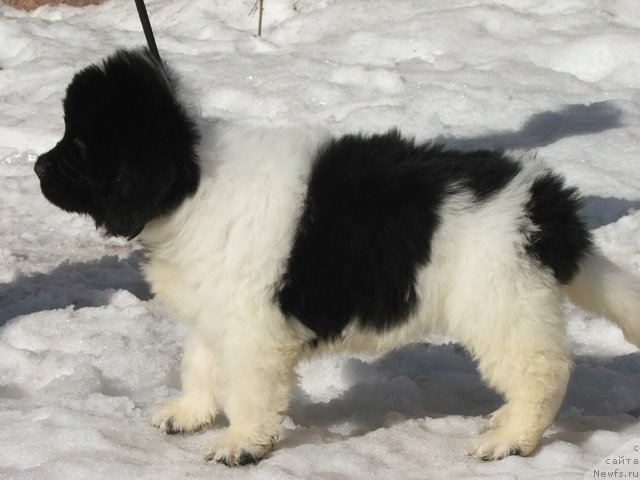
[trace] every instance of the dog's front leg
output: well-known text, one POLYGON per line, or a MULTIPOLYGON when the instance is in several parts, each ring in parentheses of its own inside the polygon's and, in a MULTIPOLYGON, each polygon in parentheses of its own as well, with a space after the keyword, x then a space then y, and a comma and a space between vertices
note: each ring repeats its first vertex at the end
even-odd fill
POLYGON ((218 362, 212 349, 204 342, 199 334, 193 333, 185 343, 182 365, 182 394, 167 401, 155 414, 152 418, 152 424, 167 434, 194 432, 206 427, 214 421, 218 408, 217 392, 218 362))
POLYGON ((294 370, 301 351, 301 346, 294 343, 285 345, 278 339, 246 335, 242 338, 226 338, 221 372, 221 381, 225 387, 224 409, 230 423, 227 432, 215 440, 205 455, 205 461, 215 461, 230 466, 235 466, 256 463, 272 449, 280 433, 282 420, 289 404, 291 386, 295 378, 294 370))

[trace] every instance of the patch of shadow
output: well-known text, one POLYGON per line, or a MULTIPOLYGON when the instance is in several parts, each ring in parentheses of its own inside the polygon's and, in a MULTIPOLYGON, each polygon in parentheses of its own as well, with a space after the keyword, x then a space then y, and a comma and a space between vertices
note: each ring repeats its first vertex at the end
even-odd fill
POLYGON ((0 327, 15 317, 40 311, 65 308, 69 306, 77 308, 106 305, 117 290, 127 290, 143 301, 152 298, 151 290, 141 275, 140 265, 143 255, 140 251, 136 251, 126 258, 119 258, 115 256, 105 256, 96 261, 74 263, 64 262, 50 272, 32 275, 21 275, 11 282, 0 284, 0 327))
POLYGON ((585 221, 589 229, 593 229, 616 222, 621 218, 635 211, 640 209, 640 200, 632 200, 610 197, 605 197, 589 196, 584 198, 584 205, 581 211, 581 215, 585 221))
POLYGON ((629 416, 629 421, 637 421, 637 413, 640 408, 640 351, 629 354, 613 357, 578 356, 574 358, 574 367, 562 411, 575 409, 585 416, 604 417, 612 417, 620 415, 629 416))
POLYGON ((25 391, 18 385, 14 384, 4 384, 0 386, 0 399, 11 399, 11 400, 24 398, 26 395, 25 391))
POLYGON ((293 403, 290 414, 295 424, 305 427, 330 427, 350 423, 352 435, 361 435, 405 419, 436 418, 452 415, 474 416, 485 415, 499 408, 502 402, 501 397, 486 386, 478 374, 475 363, 462 347, 456 344, 437 345, 425 344, 413 344, 389 353, 370 363, 355 359, 347 361, 342 373, 346 382, 353 385, 339 396, 326 402, 314 402, 300 390, 297 394, 297 400, 293 403))
POLYGON ((568 137, 598 133, 624 126, 624 111, 613 101, 602 101, 589 104, 578 104, 568 105, 558 111, 550 111, 538 113, 531 116, 520 129, 491 132, 485 135, 467 138, 444 138, 438 139, 450 147, 464 150, 487 149, 519 149, 528 150, 546 146, 568 137))
MULTIPOLYGON (((326 402, 311 400, 302 390, 297 392, 290 414, 295 424, 305 428, 300 435, 314 442, 314 427, 344 432, 323 434, 322 441, 331 441, 332 437, 358 436, 411 419, 438 418, 452 415, 473 416, 486 416, 503 404, 502 397, 486 386, 476 369, 476 364, 461 346, 456 344, 437 345, 415 344, 387 354, 370 363, 351 359, 345 364, 343 375, 353 385, 340 395, 326 402)), ((558 439, 575 443, 585 439, 596 430, 622 431, 630 425, 636 423, 640 410, 640 352, 611 358, 580 356, 575 358, 575 364, 564 401, 554 427, 558 432, 542 443, 558 439)), ((299 440, 295 434, 288 437, 285 442, 294 446, 299 440)))

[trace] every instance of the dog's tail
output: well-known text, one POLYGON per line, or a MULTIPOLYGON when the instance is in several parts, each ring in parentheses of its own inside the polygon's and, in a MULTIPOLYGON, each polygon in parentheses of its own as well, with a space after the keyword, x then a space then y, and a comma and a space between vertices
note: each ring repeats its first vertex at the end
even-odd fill
POLYGON ((569 285, 565 285, 565 291, 572 303, 579 307, 609 319, 620 327, 628 341, 640 347, 640 280, 619 267, 598 252, 593 252, 584 259, 579 272, 569 285))

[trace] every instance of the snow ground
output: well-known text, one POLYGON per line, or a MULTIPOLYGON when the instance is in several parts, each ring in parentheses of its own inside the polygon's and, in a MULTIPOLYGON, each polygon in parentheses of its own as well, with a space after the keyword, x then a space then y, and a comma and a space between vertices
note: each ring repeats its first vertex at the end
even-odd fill
MULTIPOLYGON (((74 71, 111 53, 115 49, 144 43, 132 1, 112 0, 84 9, 44 7, 27 14, 0 4, 0 410, 0 479, 173 479, 196 478, 263 479, 382 479, 535 478, 582 479, 589 469, 626 442, 640 438, 640 353, 610 324, 567 306, 568 325, 577 363, 562 410, 535 456, 483 464, 463 454, 486 425, 486 415, 500 404, 498 396, 484 387, 469 357, 448 339, 435 336, 377 359, 325 358, 300 366, 301 380, 286 425, 286 433, 275 452, 256 467, 233 469, 201 462, 201 455, 218 428, 187 437, 161 435, 148 424, 155 404, 178 392, 181 328, 150 294, 138 271, 141 255, 137 245, 99 236, 89 220, 58 211, 42 198, 32 167, 37 154, 50 148, 63 132, 60 100, 74 71)), ((640 274, 640 3, 636 0, 266 0, 264 37, 255 38, 256 18, 247 16, 254 0, 147 0, 162 54, 182 73, 205 115, 245 118, 256 123, 320 123, 338 132, 354 130, 380 131, 395 125, 421 139, 436 137, 458 147, 502 147, 535 150, 586 194, 585 213, 601 248, 615 261, 640 274)))

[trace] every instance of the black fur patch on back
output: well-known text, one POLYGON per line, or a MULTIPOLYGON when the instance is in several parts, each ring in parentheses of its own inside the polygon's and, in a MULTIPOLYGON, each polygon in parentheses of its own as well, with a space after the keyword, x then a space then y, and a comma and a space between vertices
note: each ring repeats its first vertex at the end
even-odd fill
POLYGON ((537 231, 530 235, 526 247, 526 252, 533 258, 552 270, 554 276, 560 283, 565 284, 569 283, 578 271, 581 261, 593 248, 592 236, 578 214, 582 201, 576 189, 567 187, 562 177, 550 172, 534 181, 530 190, 530 199, 526 205, 527 215, 536 227, 537 231))
POLYGON ((508 184, 511 179, 520 172, 521 168, 519 163, 508 158, 499 151, 480 150, 476 151, 464 152, 451 150, 440 152, 438 156, 438 168, 443 170, 443 174, 454 180, 458 185, 471 190, 478 201, 485 201, 508 184))
POLYGON ((501 188, 520 170, 519 165, 498 153, 442 151, 442 147, 429 144, 417 145, 411 140, 403 139, 395 130, 383 135, 347 135, 328 142, 319 152, 310 177, 306 201, 286 268, 276 292, 276 302, 283 313, 296 318, 317 334, 318 339, 325 340, 337 337, 351 321, 357 321, 360 327, 379 331, 403 324, 417 304, 415 285, 417 270, 430 261, 431 241, 440 221, 439 210, 446 194, 464 188, 472 190, 479 203, 501 188))

